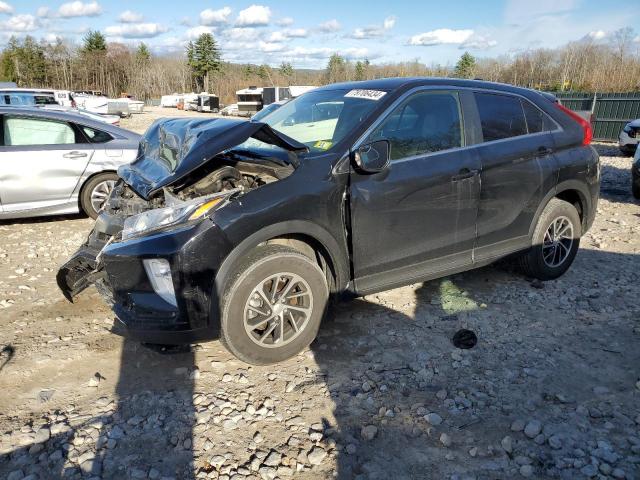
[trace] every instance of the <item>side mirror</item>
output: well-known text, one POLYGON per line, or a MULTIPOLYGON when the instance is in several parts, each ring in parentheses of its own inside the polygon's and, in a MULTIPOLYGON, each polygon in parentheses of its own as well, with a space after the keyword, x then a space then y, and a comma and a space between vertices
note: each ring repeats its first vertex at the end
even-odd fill
POLYGON ((390 155, 390 146, 388 140, 380 140, 360 146, 354 154, 354 161, 358 169, 367 173, 376 173, 385 169, 389 163, 390 155))

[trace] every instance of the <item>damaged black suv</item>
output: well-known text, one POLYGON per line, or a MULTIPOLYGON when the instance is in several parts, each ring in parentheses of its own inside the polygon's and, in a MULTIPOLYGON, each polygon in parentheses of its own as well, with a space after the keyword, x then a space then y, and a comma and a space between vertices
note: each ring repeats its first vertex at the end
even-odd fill
POLYGON ((568 269, 577 252, 580 239, 594 221, 600 181, 599 158, 590 144, 591 126, 545 94, 501 84, 450 79, 400 78, 330 85, 306 93, 256 122, 227 119, 165 119, 152 124, 140 144, 137 160, 119 170, 120 180, 102 211, 88 240, 58 272, 58 284, 69 300, 93 283, 117 313, 116 330, 144 342, 170 344, 220 338, 233 354, 255 365, 276 362, 294 356, 313 341, 331 298, 344 294, 363 295, 475 268, 516 253, 527 275, 543 280, 556 278, 568 269))

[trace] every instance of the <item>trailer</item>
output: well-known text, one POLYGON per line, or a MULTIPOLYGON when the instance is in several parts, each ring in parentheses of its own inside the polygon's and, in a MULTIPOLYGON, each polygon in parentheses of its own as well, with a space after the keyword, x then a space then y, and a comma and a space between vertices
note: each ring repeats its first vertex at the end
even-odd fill
POLYGON ((262 109, 263 105, 263 96, 262 98, 263 89, 255 86, 250 86, 250 87, 236 91, 237 98, 238 112, 238 116, 245 116, 249 117, 253 115, 257 112, 262 109))

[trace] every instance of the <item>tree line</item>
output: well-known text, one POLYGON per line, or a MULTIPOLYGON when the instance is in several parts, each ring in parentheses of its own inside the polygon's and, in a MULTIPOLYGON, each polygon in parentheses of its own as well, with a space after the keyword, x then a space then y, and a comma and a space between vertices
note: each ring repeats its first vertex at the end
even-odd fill
POLYGON ((54 43, 39 42, 29 35, 21 39, 12 37, 0 54, 0 77, 6 81, 15 81, 20 87, 42 87, 72 90, 100 90, 113 97, 125 93, 144 100, 175 92, 208 91, 218 95, 223 103, 235 102, 235 91, 250 85, 265 86, 310 85, 398 76, 429 76, 475 78, 552 91, 621 92, 640 90, 640 42, 635 41, 633 30, 628 28, 616 31, 607 42, 584 39, 556 49, 532 49, 498 57, 476 58, 466 51, 455 65, 426 64, 418 60, 375 65, 367 60, 350 61, 337 53, 331 56, 324 70, 296 69, 288 61, 275 68, 268 65, 236 64, 223 61, 219 47, 213 35, 206 32, 187 45, 184 54, 154 55, 143 42, 135 48, 119 43, 108 43, 103 34, 97 31, 87 32, 79 46, 59 39, 54 43))

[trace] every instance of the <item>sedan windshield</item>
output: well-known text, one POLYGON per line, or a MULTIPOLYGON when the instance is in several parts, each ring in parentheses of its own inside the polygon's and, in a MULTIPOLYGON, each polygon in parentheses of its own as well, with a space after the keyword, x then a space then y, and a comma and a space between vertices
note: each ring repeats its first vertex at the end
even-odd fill
POLYGON ((283 105, 263 118, 262 121, 278 131, 309 147, 310 151, 326 151, 341 140, 351 131, 363 122, 386 92, 363 90, 334 89, 336 90, 318 90, 309 92, 283 105))

